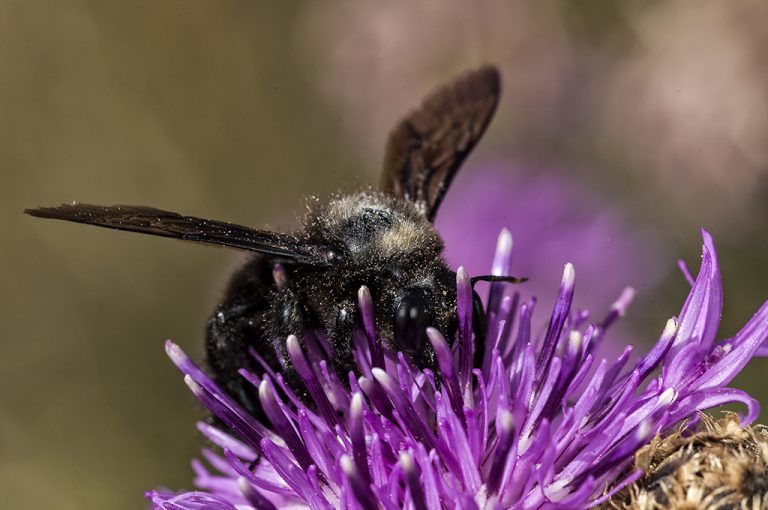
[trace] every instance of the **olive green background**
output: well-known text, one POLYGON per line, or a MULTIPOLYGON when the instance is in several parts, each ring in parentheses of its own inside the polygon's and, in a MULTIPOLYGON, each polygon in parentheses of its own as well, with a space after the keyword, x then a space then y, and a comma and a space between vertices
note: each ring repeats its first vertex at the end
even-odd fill
MULTIPOLYGON (((0 0, 0 221, 3 227, 0 260, 2 351, 0 358, 0 504, 3 508, 110 509, 144 508, 142 491, 163 485, 174 489, 191 488, 190 461, 201 444, 193 423, 202 414, 162 350, 163 340, 172 338, 199 360, 202 352, 203 325, 239 255, 230 251, 34 219, 20 213, 26 207, 72 201, 143 204, 254 225, 290 228, 301 211, 301 197, 374 183, 381 151, 363 151, 332 103, 321 94, 316 83, 325 63, 300 35, 311 20, 303 3, 232 0, 0 0)), ((650 188, 637 195, 638 175, 620 155, 571 149, 569 143, 548 138, 550 151, 579 163, 584 178, 616 203, 626 202, 627 213, 639 225, 661 230, 673 257, 684 257, 695 265, 700 249, 697 220, 668 221, 666 203, 650 188)), ((731 334, 767 299, 768 243, 765 211, 757 200, 737 236, 730 236, 727 224, 714 230, 725 275, 726 306, 722 333, 731 334)), ((629 45, 608 6, 579 13, 562 3, 547 3, 550 14, 566 20, 575 40, 595 45, 629 45)), ((671 309, 676 310, 685 295, 686 283, 671 271, 667 285, 629 321, 644 337, 654 339, 671 309)), ((734 383, 768 402, 764 376, 768 360, 758 360, 734 383)), ((527 97, 505 97, 509 109, 526 112, 535 130, 536 112, 523 110, 527 97)), ((503 134, 496 133, 481 151, 505 153, 503 134)), ((700 197, 725 211, 732 206, 712 196, 700 197)), ((579 134, 582 143, 598 135, 587 128, 579 134)), ((332 18, 335 3, 324 8, 332 18)), ((478 64, 488 57, 479 51, 478 64)))

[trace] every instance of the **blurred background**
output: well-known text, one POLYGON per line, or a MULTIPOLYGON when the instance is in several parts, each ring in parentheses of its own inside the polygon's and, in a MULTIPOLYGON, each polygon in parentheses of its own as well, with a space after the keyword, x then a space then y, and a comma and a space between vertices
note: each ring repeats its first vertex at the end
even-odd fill
MULTIPOLYGON (((481 273, 489 269, 497 231, 507 225, 515 238, 514 273, 532 278, 524 292, 540 295, 540 316, 551 306, 564 262, 577 264, 577 303, 601 317, 626 284, 635 286, 639 295, 606 351, 630 342, 643 352, 682 305, 688 286, 675 265, 682 258, 697 272, 703 226, 716 240, 724 276, 725 304, 721 336, 732 336, 768 296, 768 79, 768 4, 759 0, 732 2, 473 2, 326 2, 30 0, 0 0, 0 196, 3 353, 0 359, 0 487, 4 508, 129 509, 146 507, 141 492, 154 487, 191 488, 190 460, 202 445, 193 423, 203 415, 163 352, 163 340, 173 338, 197 359, 202 359, 203 326, 241 255, 230 251, 31 218, 20 213, 26 207, 71 201, 143 204, 257 226, 291 229, 303 210, 302 197, 376 184, 387 131, 432 87, 484 62, 496 63, 503 72, 504 94, 496 120, 456 181, 438 218, 451 262, 481 273)), ((764 375, 768 360, 755 360, 733 384, 768 402, 764 375)))

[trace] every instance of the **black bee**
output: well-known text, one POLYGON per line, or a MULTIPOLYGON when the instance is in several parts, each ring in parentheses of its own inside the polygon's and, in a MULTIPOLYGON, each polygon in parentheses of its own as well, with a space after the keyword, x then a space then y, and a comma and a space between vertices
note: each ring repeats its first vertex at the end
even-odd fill
MULTIPOLYGON (((252 348, 270 364, 292 376, 284 341, 290 333, 300 338, 307 330, 324 330, 329 336, 335 370, 344 377, 353 367, 352 334, 360 325, 356 296, 362 284, 370 289, 376 311, 378 332, 387 350, 404 352, 420 367, 435 367, 434 354, 425 337, 425 328, 432 325, 453 339, 456 329, 456 273, 443 261, 443 242, 432 224, 440 204, 457 170, 481 137, 495 112, 500 94, 500 77, 496 68, 488 66, 463 75, 431 93, 422 105, 401 121, 389 136, 380 188, 335 197, 311 207, 301 230, 294 234, 267 231, 140 206, 101 206, 78 204, 25 210, 30 215, 230 247, 255 252, 248 262, 233 275, 223 300, 207 323, 207 363, 217 383, 247 408, 254 411, 255 391, 237 372, 242 366, 261 371, 247 351, 252 348)), ((475 293, 475 307, 483 307, 475 293)))

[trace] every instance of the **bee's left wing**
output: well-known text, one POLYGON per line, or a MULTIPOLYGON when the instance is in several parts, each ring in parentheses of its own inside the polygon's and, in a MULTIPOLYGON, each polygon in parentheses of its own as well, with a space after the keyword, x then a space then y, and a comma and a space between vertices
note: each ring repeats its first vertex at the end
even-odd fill
POLYGON ((433 221, 441 201, 455 174, 481 137, 492 118, 499 100, 501 87, 498 70, 492 66, 487 66, 465 74, 431 93, 421 106, 401 121, 390 134, 386 151, 381 185, 382 191, 415 203, 429 220, 433 221))
POLYGON ((330 265, 334 260, 334 253, 329 249, 310 244, 292 235, 257 229, 225 222, 181 215, 177 213, 143 206, 103 206, 75 203, 62 205, 58 207, 45 207, 25 210, 24 212, 36 217, 57 219, 115 229, 197 242, 214 244, 267 254, 277 258, 282 258, 300 263, 324 266, 330 265))

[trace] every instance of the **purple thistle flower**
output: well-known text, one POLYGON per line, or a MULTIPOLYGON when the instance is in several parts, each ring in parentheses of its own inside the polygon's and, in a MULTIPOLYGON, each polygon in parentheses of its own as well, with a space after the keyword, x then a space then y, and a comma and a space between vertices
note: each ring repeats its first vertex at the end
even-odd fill
MULTIPOLYGON (((571 262, 591 284, 576 289, 575 302, 583 309, 600 310, 610 305, 618 289, 628 285, 650 294, 665 272, 659 269, 667 259, 659 234, 636 227, 615 207, 569 172, 491 161, 484 163, 470 163, 469 171, 458 175, 455 184, 443 203, 435 225, 446 245, 445 256, 449 263, 464 266, 470 274, 480 274, 486 271, 493 255, 493 246, 500 230, 507 227, 513 234, 515 247, 514 260, 515 274, 530 278, 524 289, 531 295, 544 296, 551 294, 550 276, 558 273, 566 262, 571 262)), ((542 316, 538 322, 545 323, 546 317, 542 316)), ((617 338, 614 330, 612 340, 617 338)))
MULTIPOLYGON (((488 300, 486 349, 481 367, 472 368, 472 303, 469 277, 462 267, 457 272, 459 332, 452 344, 433 328, 427 333, 438 359, 440 374, 414 368, 402 354, 385 353, 373 327, 374 312, 370 295, 364 287, 358 295, 364 331, 354 337, 360 375, 343 384, 314 353, 304 352, 295 336, 287 339, 287 350, 315 405, 306 407, 277 373, 267 368, 262 376, 242 371, 244 377, 258 387, 260 402, 271 424, 261 424, 221 390, 170 340, 165 348, 195 395, 233 434, 201 422, 198 429, 224 453, 202 450, 212 470, 194 460, 196 492, 174 493, 153 490, 146 495, 157 510, 300 508, 391 509, 582 508, 598 505, 641 476, 642 470, 632 470, 634 454, 657 433, 670 431, 682 421, 694 428, 700 411, 731 402, 744 403, 748 411, 741 424, 755 420, 760 405, 742 390, 724 387, 754 355, 768 351, 768 301, 734 337, 714 343, 722 306, 722 286, 714 245, 705 231, 701 268, 678 318, 670 319, 650 352, 627 369, 631 346, 613 362, 592 355, 615 319, 622 315, 628 301, 626 291, 603 320, 589 323, 586 314, 571 312, 576 278, 573 265, 567 263, 547 329, 539 336, 530 333, 536 299, 522 300, 516 288, 510 295, 506 284, 491 284, 488 300)), ((501 232, 493 272, 506 273, 512 255, 508 232, 501 232)))

